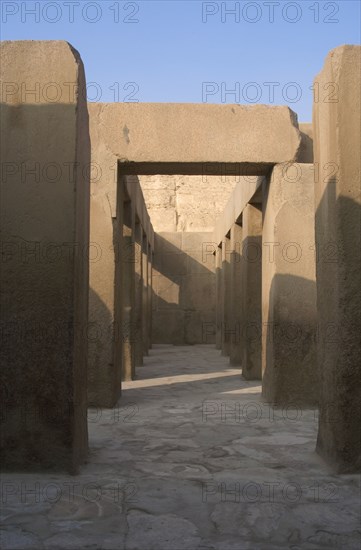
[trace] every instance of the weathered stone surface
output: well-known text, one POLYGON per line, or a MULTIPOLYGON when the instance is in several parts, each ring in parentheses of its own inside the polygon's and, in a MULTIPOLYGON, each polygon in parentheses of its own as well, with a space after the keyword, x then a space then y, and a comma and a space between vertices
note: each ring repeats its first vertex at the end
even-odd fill
POLYGON ((120 258, 121 266, 121 306, 122 313, 121 317, 122 321, 122 363, 121 367, 123 380, 132 380, 135 378, 136 359, 136 347, 139 340, 139 333, 137 332, 136 311, 136 302, 135 287, 136 283, 135 270, 136 255, 135 250, 135 214, 134 205, 129 199, 129 197, 124 196, 123 205, 122 228, 122 253, 120 258))
POLYGON ((150 246, 148 246, 148 350, 152 349, 152 328, 153 322, 152 323, 153 300, 153 274, 154 252, 150 246))
POLYGON ((155 344, 163 344, 168 343, 179 344, 211 343, 215 341, 215 259, 213 253, 212 233, 181 232, 171 233, 163 232, 156 235, 155 244, 155 255, 153 281, 153 302, 152 339, 155 344))
POLYGON ((230 347, 231 339, 236 337, 236 327, 232 326, 232 316, 231 293, 231 270, 230 266, 231 260, 231 249, 230 232, 224 238, 222 244, 222 257, 221 280, 221 310, 222 322, 221 329, 222 333, 221 348, 222 355, 226 356, 230 356, 230 347))
POLYGON ((230 318, 230 324, 233 331, 230 342, 230 361, 231 365, 241 365, 242 361, 242 346, 241 337, 242 315, 242 225, 235 223, 231 226, 230 236, 231 252, 230 275, 230 305, 231 309, 230 318))
POLYGON ((2 474, 3 493, 1 541, 3 550, 48 549, 147 550, 151 548, 166 550, 287 550, 293 547, 311 550, 344 548, 348 550, 359 550, 359 516, 360 500, 358 475, 339 476, 329 472, 314 452, 317 430, 317 416, 314 411, 274 410, 261 400, 260 384, 241 379, 238 368, 230 368, 228 360, 211 346, 155 346, 135 381, 123 383, 123 400, 118 408, 111 410, 91 410, 89 427, 92 452, 88 463, 77 478, 58 474, 2 474), (38 492, 21 493, 21 482, 32 491, 38 483, 38 492))
POLYGON ((316 297, 315 264, 314 209, 314 179, 313 164, 303 164, 300 172, 285 175, 284 166, 276 166, 265 188, 263 207, 264 213, 262 243, 262 345, 263 395, 266 400, 277 405, 313 406, 317 404, 319 393, 319 382, 316 353, 316 297))
POLYGON ((89 215, 89 177, 90 149, 87 105, 80 90, 85 88, 84 68, 79 55, 67 42, 20 41, 1 43, 1 78, 3 82, 1 102, 1 160, 7 171, 1 182, 1 228, 5 257, 1 270, 1 322, 3 329, 1 363, 3 416, 1 430, 2 463, 4 467, 27 469, 32 468, 67 468, 75 472, 87 455, 87 419, 86 415, 88 272, 89 215))
MULTIPOLYGON (((91 216, 90 241, 98 244, 101 250, 101 255, 96 262, 90 262, 90 292, 89 319, 97 328, 97 340, 89 343, 89 355, 90 377, 89 400, 93 405, 114 406, 120 394, 118 379, 119 365, 114 364, 114 343, 121 345, 122 338, 128 344, 134 321, 116 321, 115 305, 117 287, 122 284, 116 273, 121 261, 121 251, 124 247, 120 244, 117 217, 117 202, 123 200, 118 197, 119 182, 118 159, 106 142, 107 129, 100 124, 97 117, 90 116, 90 130, 92 154, 92 163, 95 168, 91 186, 91 216)), ((122 178, 127 191, 152 247, 154 243, 153 232, 137 177, 122 178)), ((89 110, 93 111, 94 105, 89 103, 89 110)))
POLYGON ((249 202, 261 188, 264 180, 264 177, 248 176, 240 177, 233 190, 223 211, 216 220, 213 239, 215 244, 220 244, 225 236, 230 232, 232 226, 240 217, 245 207, 249 202))
POLYGON ((143 351, 144 355, 148 355, 149 345, 149 312, 150 310, 148 301, 150 293, 148 289, 149 281, 149 271, 148 253, 149 245, 146 237, 143 233, 142 248, 142 309, 143 313, 142 332, 142 337, 143 351))
POLYGON ((300 123, 299 128, 301 135, 301 146, 298 153, 297 160, 298 163, 313 163, 314 159, 313 148, 313 127, 312 123, 300 123))
POLYGON ((168 550, 172 547, 178 550, 193 550, 198 547, 201 540, 197 529, 191 521, 180 518, 174 514, 154 515, 140 511, 134 510, 128 516, 129 531, 127 541, 127 550, 137 550, 141 548, 147 548, 147 550, 168 550))
MULTIPOLYGON (((113 164, 113 155, 123 162, 156 164, 163 163, 183 164, 226 163, 236 163, 242 176, 242 166, 247 175, 252 164, 251 173, 266 174, 271 165, 296 160, 301 141, 295 114, 286 107, 259 105, 208 105, 204 104, 128 103, 94 104, 89 105, 91 121, 98 129, 97 134, 99 141, 95 147, 101 149, 104 160, 110 160, 109 167, 113 164)), ((203 166, 202 173, 211 174, 210 166, 203 166)))
POLYGON ((317 300, 319 329, 318 356, 321 372, 321 409, 317 450, 328 461, 344 472, 361 469, 361 453, 360 430, 361 421, 360 368, 361 299, 360 292, 361 247, 360 188, 360 136, 361 46, 343 46, 331 51, 327 57, 323 69, 315 81, 321 94, 332 95, 332 101, 325 101, 323 95, 314 104, 314 124, 315 158, 319 172, 315 182, 316 238, 319 254, 317 266, 317 300))
POLYGON ((248 204, 245 208, 242 214, 242 249, 241 268, 242 272, 241 279, 242 311, 241 316, 242 320, 241 333, 242 361, 242 374, 245 379, 252 380, 262 379, 262 312, 262 204, 248 204))
MULTIPOLYGON (((135 326, 136 320, 134 306, 132 312, 122 311, 123 288, 130 276, 130 270, 137 269, 141 268, 140 259, 140 250, 135 251, 134 239, 135 217, 138 219, 150 248, 154 248, 154 235, 138 178, 121 176, 117 184, 117 208, 112 211, 107 190, 107 173, 102 171, 102 179, 92 182, 91 221, 91 241, 96 244, 98 255, 95 260, 90 262, 90 287, 89 320, 97 337, 89 340, 89 389, 88 393, 89 403, 94 406, 114 406, 120 396, 121 388, 120 382, 122 363, 126 357, 133 357, 130 349, 123 354, 122 348, 124 340, 127 348, 133 345, 130 340, 137 339, 138 354, 137 363, 141 363, 140 349, 142 342, 141 316, 138 315, 137 330, 135 326), (129 218, 128 222, 132 224, 123 235, 123 216, 124 208, 130 208, 129 218), (101 184, 105 193, 97 193, 101 184), (123 312, 126 319, 121 318, 123 312), (139 261, 135 262, 136 257, 139 261)), ((126 291, 124 300, 128 300, 130 292, 126 291)), ((124 372, 128 372, 128 367, 124 366, 124 372)), ((117 176, 117 167, 115 163, 114 168, 117 176)), ((91 135, 93 140, 95 127, 91 135)), ((111 189, 113 184, 108 182, 111 189)), ((133 365, 133 377, 135 373, 133 365)))
POLYGON ((214 176, 159 175, 147 176, 143 175, 139 177, 146 205, 155 231, 162 232, 182 231, 189 232, 198 232, 213 231, 216 217, 221 214, 230 195, 239 179, 239 176, 214 176))
POLYGON ((135 324, 135 332, 137 336, 135 344, 135 367, 142 366, 143 362, 143 326, 145 318, 145 314, 143 310, 143 269, 142 254, 143 232, 140 222, 136 219, 135 223, 134 238, 134 275, 135 279, 134 286, 135 308, 135 314, 134 318, 135 324))
POLYGON ((88 402, 89 406, 113 407, 119 399, 121 392, 121 374, 123 330, 122 315, 122 283, 121 258, 124 251, 124 245, 122 236, 123 220, 123 195, 120 190, 118 194, 117 216, 113 218, 108 204, 105 197, 99 196, 93 199, 91 203, 91 239, 96 248, 96 257, 90 263, 91 276, 89 294, 89 323, 92 330, 88 343, 88 402))
MULTIPOLYGON (((94 215, 99 215, 102 208, 115 216, 116 202, 117 162, 120 161, 120 171, 129 170, 129 162, 137 165, 140 174, 148 172, 143 163, 151 163, 153 172, 163 174, 166 166, 172 166, 172 174, 177 166, 181 173, 194 173, 193 179, 182 176, 172 176, 173 180, 165 181, 169 176, 156 176, 159 187, 154 193, 154 175, 144 179, 144 191, 158 228, 187 229, 195 230, 213 227, 215 213, 221 209, 220 198, 225 201, 224 185, 230 188, 244 170, 263 174, 274 162, 294 160, 301 141, 293 113, 286 108, 214 106, 201 105, 145 104, 90 104, 91 117, 92 160, 97 167, 101 176, 92 184, 92 201, 94 205, 94 215), (278 126, 285 137, 286 148, 281 149, 279 140, 264 139, 264 129, 269 126, 274 132, 278 126), (234 175, 229 175, 229 166, 225 168, 225 163, 235 163, 234 175), (192 196, 196 205, 194 209, 189 205, 192 196), (227 176, 231 182, 223 183, 227 176), (189 124, 194 129, 189 133, 189 124), (152 125, 152 133, 147 131, 152 125), (217 187, 219 180, 223 185, 217 187), (250 117, 254 121, 249 124, 250 117)), ((91 267, 90 278, 92 289, 100 299, 104 296, 109 304, 110 317, 113 318, 112 295, 114 291, 114 269, 104 278, 105 269, 99 264, 91 267)), ((206 317, 191 312, 196 307, 192 304, 186 318, 187 331, 201 333, 202 324, 208 323, 208 312, 206 317)), ((102 220, 93 220, 91 240, 97 242, 101 232, 102 220)), ((185 277, 184 269, 176 263, 169 263, 170 276, 178 275, 185 277)), ((111 251, 112 244, 110 222, 104 221, 109 228, 105 235, 108 241, 103 243, 104 247, 111 251)), ((110 364, 113 351, 108 345, 102 343, 102 350, 108 357, 106 364, 110 364)), ((195 299, 203 295, 197 282, 195 288, 195 299)), ((110 254, 108 264, 113 262, 112 253, 105 252, 105 257, 110 254)), ((196 281, 194 274, 188 280, 196 281)), ((186 285, 189 291, 192 285, 186 285)))
POLYGON ((216 279, 216 349, 221 350, 222 344, 222 250, 220 246, 217 246, 215 252, 216 279))

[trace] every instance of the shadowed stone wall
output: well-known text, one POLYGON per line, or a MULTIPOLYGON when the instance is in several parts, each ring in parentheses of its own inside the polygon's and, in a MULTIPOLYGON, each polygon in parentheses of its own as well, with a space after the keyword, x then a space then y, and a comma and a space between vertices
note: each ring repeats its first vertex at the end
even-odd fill
POLYGON ((1 267, 1 324, 2 332, 1 353, 2 411, 1 438, 2 465, 26 470, 32 468, 65 468, 75 473, 87 454, 87 337, 89 206, 89 179, 90 147, 87 105, 84 99, 85 79, 83 65, 78 53, 67 42, 47 41, 21 41, 1 43, 1 77, 4 83, 1 100, 1 162, 13 168, 1 182, 1 233, 6 255, 1 267), (49 83, 56 83, 59 100, 50 102, 46 93, 55 93, 47 87, 49 83), (23 93, 24 87, 34 92, 23 93))
POLYGON ((212 246, 212 233, 179 232, 173 233, 163 233, 155 234, 155 254, 153 280, 153 314, 152 323, 153 343, 178 345, 183 344, 215 343, 215 258, 213 254, 206 252, 207 243, 212 246))
POLYGON ((222 212, 237 181, 236 176, 196 176, 174 175, 158 175, 154 176, 139 176, 140 182, 149 214, 155 231, 159 232, 194 231, 213 231, 216 217, 222 212))
POLYGON ((333 102, 321 100, 314 104, 314 128, 316 173, 315 190, 316 239, 318 245, 319 259, 317 263, 317 291, 319 332, 318 345, 318 358, 321 374, 321 398, 317 451, 341 472, 361 471, 361 440, 360 436, 361 416, 360 374, 361 340, 361 299, 360 284, 361 262, 361 221, 360 180, 361 172, 360 149, 361 85, 361 46, 343 46, 331 51, 327 56, 324 67, 315 80, 320 90, 327 90, 332 82, 335 93, 333 102))

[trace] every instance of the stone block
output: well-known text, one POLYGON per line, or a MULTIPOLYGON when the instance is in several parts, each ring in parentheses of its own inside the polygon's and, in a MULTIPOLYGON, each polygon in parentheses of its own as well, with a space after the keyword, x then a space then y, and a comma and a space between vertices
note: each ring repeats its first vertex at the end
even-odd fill
POLYGON ((164 310, 156 309, 153 313, 153 324, 152 339, 154 344, 159 344, 170 343, 174 345, 183 345, 185 341, 184 335, 185 325, 185 313, 182 309, 172 310, 164 310))
POLYGON ((154 301, 156 308, 161 310, 166 309, 178 309, 180 302, 180 291, 182 283, 182 277, 173 277, 173 279, 169 279, 162 274, 155 274, 153 277, 153 284, 156 295, 155 301, 154 301))
POLYGON ((232 325, 231 304, 231 295, 230 272, 231 247, 229 237, 224 237, 222 244, 222 255, 221 278, 221 320, 222 342, 222 355, 226 356, 230 356, 230 342, 235 329, 232 325))
POLYGON ((164 276, 171 279, 174 277, 180 277, 187 274, 188 260, 186 254, 172 253, 170 254, 163 254, 161 258, 161 271, 164 276))
POLYGON ((184 326, 184 343, 187 345, 195 345, 200 343, 205 344, 215 344, 215 312, 214 308, 209 310, 205 310, 185 311, 184 326))
POLYGON ((242 294, 244 290, 242 288, 242 227, 238 224, 233 224, 230 236, 232 253, 231 254, 230 276, 231 296, 231 311, 230 324, 234 333, 231 337, 230 346, 230 363, 236 366, 240 366, 242 362, 242 357, 243 353, 241 337, 242 315, 242 294))
POLYGON ((182 278, 180 297, 180 305, 186 310, 199 311, 213 309, 215 302, 215 278, 213 273, 202 273, 200 274, 191 274, 182 278))
MULTIPOLYGON (((164 231, 167 232, 175 232, 177 229, 177 215, 175 209, 156 208, 158 209, 150 209, 151 220, 155 231, 160 232, 164 231)), ((147 204, 147 207, 149 207, 149 203, 147 199, 147 194, 145 194, 145 200, 147 204)))
POLYGON ((297 159, 297 163, 313 163, 314 159, 313 148, 313 128, 312 123, 300 123, 299 128, 301 135, 301 145, 297 159))
MULTIPOLYGON (((200 248, 194 251, 190 250, 186 252, 187 264, 187 275, 196 274, 205 274, 209 272, 214 274, 215 270, 215 258, 214 254, 207 253, 206 251, 202 251, 200 246, 200 248)), ((214 247, 213 243, 211 243, 212 250, 214 247)))
POLYGON ((156 246, 158 254, 182 254, 182 233, 178 232, 159 232, 156 237, 156 246))
MULTIPOLYGON (((172 163, 176 166, 187 164, 235 163, 248 174, 250 163, 258 174, 266 174, 272 164, 296 160, 301 141, 296 115, 287 107, 262 105, 233 105, 145 103, 117 103, 99 104, 93 103, 89 105, 90 115, 99 129, 98 136, 99 143, 94 143, 94 147, 101 148, 106 156, 109 151, 124 163, 147 163, 151 164, 172 163)), ((183 173, 174 169, 172 173, 183 173)))
POLYGON ((312 164, 303 164, 301 172, 294 181, 286 178, 283 166, 276 166, 264 190, 263 212, 262 259, 262 360, 263 380, 262 389, 263 397, 268 401, 279 406, 293 405, 302 407, 316 406, 319 398, 319 379, 316 354, 316 293, 315 270, 314 202, 314 173, 312 164))
POLYGON ((360 437, 361 415, 360 362, 361 352, 361 299, 360 286, 361 254, 360 177, 361 173, 360 140, 361 46, 342 46, 331 51, 328 55, 321 73, 314 79, 320 95, 314 105, 314 139, 315 161, 317 168, 315 186, 316 238, 319 258, 317 264, 317 301, 319 330, 318 355, 321 378, 321 397, 317 451, 340 472, 361 471, 361 441, 360 437))
MULTIPOLYGON (((1 183, 1 232, 6 257, 1 269, 1 324, 4 329, 1 358, 1 372, 3 388, 1 438, 2 464, 4 468, 31 469, 67 469, 75 474, 87 455, 87 388, 88 302, 89 181, 90 146, 87 105, 84 99, 85 81, 84 69, 80 56, 68 43, 60 41, 20 41, 2 43, 0 47, 2 91, 1 104, 1 160, 7 171, 1 183)), ((105 317, 107 305, 98 305, 105 317)))
POLYGON ((245 208, 242 215, 242 228, 241 289, 242 297, 241 330, 242 364, 242 373, 243 377, 249 380, 256 380, 262 378, 262 351, 261 347, 262 323, 262 209, 262 205, 258 204, 248 204, 245 208))

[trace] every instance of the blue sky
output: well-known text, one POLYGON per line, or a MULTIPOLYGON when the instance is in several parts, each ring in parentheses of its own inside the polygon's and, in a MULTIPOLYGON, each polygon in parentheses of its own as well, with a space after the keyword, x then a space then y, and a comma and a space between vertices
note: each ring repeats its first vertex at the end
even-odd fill
POLYGON ((109 101, 241 103, 260 103, 287 104, 298 113, 299 121, 310 121, 312 110, 312 85, 314 77, 321 69, 327 52, 336 46, 347 43, 360 44, 360 4, 359 0, 334 2, 324 1, 229 1, 167 0, 103 1, 93 2, 85 0, 43 1, 11 1, 1 0, 1 40, 37 39, 60 39, 69 41, 81 54, 86 70, 89 100, 109 101))

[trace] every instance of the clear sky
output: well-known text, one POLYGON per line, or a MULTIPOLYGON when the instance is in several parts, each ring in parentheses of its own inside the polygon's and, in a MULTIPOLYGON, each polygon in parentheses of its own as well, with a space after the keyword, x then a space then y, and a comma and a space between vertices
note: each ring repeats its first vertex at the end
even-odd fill
POLYGON ((313 79, 322 67, 327 52, 340 44, 360 44, 360 2, 342 0, 337 2, 300 0, 295 3, 287 0, 231 1, 167 0, 103 1, 71 0, 57 1, 13 1, 1 0, 1 40, 35 39, 40 40, 66 39, 80 52, 85 66, 88 88, 88 100, 104 101, 243 103, 261 103, 286 104, 296 111, 301 122, 311 121, 313 79))

